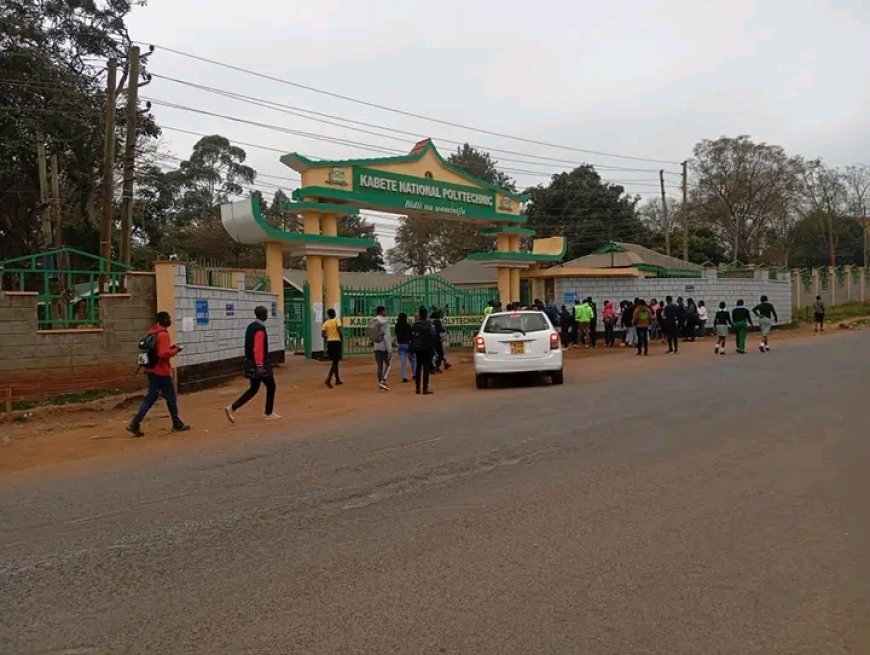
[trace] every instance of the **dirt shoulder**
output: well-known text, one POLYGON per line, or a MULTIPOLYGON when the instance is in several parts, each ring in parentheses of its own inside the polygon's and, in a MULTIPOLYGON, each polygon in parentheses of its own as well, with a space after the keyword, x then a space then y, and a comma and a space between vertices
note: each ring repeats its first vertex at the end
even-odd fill
MULTIPOLYGON (((397 357, 391 374, 392 391, 381 392, 376 388, 374 361, 365 355, 344 361, 344 386, 329 390, 323 384, 328 364, 293 357, 275 373, 278 387, 276 409, 284 418, 273 422, 261 421, 263 393, 239 412, 237 425, 229 424, 223 411, 248 385, 243 378, 215 389, 180 396, 181 417, 193 427, 191 432, 173 436, 165 405, 159 401, 142 425, 147 438, 134 440, 124 429, 140 400, 135 397, 102 401, 79 407, 69 406, 36 413, 27 420, 0 424, 0 476, 17 472, 79 471, 90 466, 100 466, 145 456, 164 456, 187 450, 210 450, 236 446, 242 441, 263 436, 291 439, 315 435, 319 426, 347 424, 380 414, 415 411, 421 402, 429 405, 455 405, 472 402, 478 392, 474 387, 471 352, 452 352, 453 369, 433 378, 434 396, 416 397, 412 383, 401 384, 397 357)), ((568 349, 564 377, 568 385, 591 381, 626 370, 645 370, 670 365, 664 346, 654 343, 647 358, 635 357, 633 349, 568 349)), ((775 332, 772 343, 776 349, 803 339, 834 337, 840 331, 833 325, 825 334, 815 338, 809 326, 775 332)), ((712 360, 713 337, 681 345, 680 359, 712 360)), ((751 334, 749 348, 754 348, 759 335, 751 334)))

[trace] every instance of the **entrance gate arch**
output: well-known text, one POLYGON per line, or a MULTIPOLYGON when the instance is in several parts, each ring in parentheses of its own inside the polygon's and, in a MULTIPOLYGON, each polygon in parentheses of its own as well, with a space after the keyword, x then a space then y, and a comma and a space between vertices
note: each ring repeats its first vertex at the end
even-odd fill
POLYGON ((527 227, 522 205, 528 196, 504 189, 473 176, 443 159, 429 138, 416 144, 407 156, 342 160, 313 160, 295 152, 282 156, 280 161, 301 174, 302 184, 283 209, 302 217, 303 233, 286 232, 273 227, 263 217, 254 198, 221 206, 222 223, 232 238, 243 243, 265 245, 267 274, 283 305, 283 252, 305 256, 309 295, 306 332, 311 335, 319 335, 326 310, 330 308, 345 316, 339 279, 339 259, 354 257, 374 245, 374 240, 338 237, 338 222, 343 217, 357 214, 363 209, 406 215, 413 220, 419 218, 469 222, 479 225, 478 234, 495 239, 495 250, 470 254, 468 258, 498 269, 498 300, 503 304, 520 301, 520 271, 536 263, 561 261, 566 250, 565 237, 535 239, 531 253, 520 249, 520 238, 534 236, 535 231, 527 227))

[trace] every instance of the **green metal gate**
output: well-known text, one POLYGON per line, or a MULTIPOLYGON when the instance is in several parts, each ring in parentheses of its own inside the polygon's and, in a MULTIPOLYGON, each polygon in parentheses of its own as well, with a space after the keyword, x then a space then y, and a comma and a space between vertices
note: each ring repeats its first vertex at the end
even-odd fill
POLYGON ((302 296, 285 296, 284 307, 285 316, 284 327, 285 350, 296 352, 303 352, 309 357, 311 353, 312 345, 308 333, 310 329, 309 310, 309 292, 308 285, 304 284, 302 296))
POLYGON ((342 318, 344 337, 344 353, 349 354, 369 353, 372 349, 365 336, 365 328, 378 306, 384 306, 390 319, 394 323, 399 313, 406 313, 411 321, 421 305, 432 311, 437 309, 445 314, 444 322, 449 334, 452 347, 471 347, 473 338, 482 322, 484 309, 489 301, 498 299, 498 290, 494 288, 461 289, 450 284, 438 276, 423 276, 410 279, 384 290, 358 290, 342 288, 342 318))

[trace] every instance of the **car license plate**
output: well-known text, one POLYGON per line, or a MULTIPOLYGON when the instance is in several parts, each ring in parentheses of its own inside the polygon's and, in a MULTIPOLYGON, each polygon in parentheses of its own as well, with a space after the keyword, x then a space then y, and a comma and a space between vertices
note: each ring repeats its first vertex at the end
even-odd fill
POLYGON ((510 352, 512 355, 521 354, 525 353, 525 342, 511 342, 510 347, 510 352))

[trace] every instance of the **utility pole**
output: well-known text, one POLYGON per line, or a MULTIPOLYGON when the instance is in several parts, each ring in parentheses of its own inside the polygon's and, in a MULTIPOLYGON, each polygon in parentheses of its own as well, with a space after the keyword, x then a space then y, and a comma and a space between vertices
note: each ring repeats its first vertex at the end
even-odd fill
MULTIPOLYGON (((54 248, 59 250, 63 248, 62 221, 60 197, 59 172, 58 159, 57 155, 53 154, 50 159, 51 171, 51 198, 54 229, 54 248)), ((60 289, 62 292, 67 288, 66 273, 65 273, 67 266, 66 258, 63 253, 58 253, 55 258, 56 264, 59 270, 58 280, 60 289)))
MULTIPOLYGON (((114 145, 116 101, 116 87, 117 61, 113 59, 108 60, 105 114, 102 193, 102 214, 100 228, 100 256, 105 260, 111 259, 113 199, 114 145)), ((104 290, 106 275, 101 275, 100 282, 100 291, 104 290)), ((101 265, 101 272, 105 263, 105 261, 101 265)))
POLYGON ((48 201, 49 197, 45 138, 43 133, 40 129, 37 133, 37 148, 38 168, 40 199, 42 215, 42 230, 44 243, 46 247, 51 247, 52 241, 52 222, 51 207, 48 201))
POLYGON ((662 204, 663 218, 665 230, 665 241, 666 253, 669 257, 671 255, 670 232, 670 223, 665 189, 664 176, 664 171, 663 168, 660 172, 660 181, 662 204))
POLYGON ((687 161, 683 161, 681 165, 682 167, 682 202, 681 213, 683 237, 683 260, 688 262, 688 249, 689 235, 688 222, 687 199, 687 191, 688 187, 687 182, 687 161))
POLYGON ((867 276, 868 267, 870 267, 870 219, 866 214, 863 216, 864 234, 864 275, 867 276))
POLYGON ((140 51, 138 46, 131 46, 128 55, 127 108, 127 118, 121 210, 121 234, 120 245, 121 261, 125 264, 129 265, 131 261, 131 242, 133 207, 133 192, 135 169, 135 158, 136 136, 138 113, 138 92, 140 69, 140 51))

